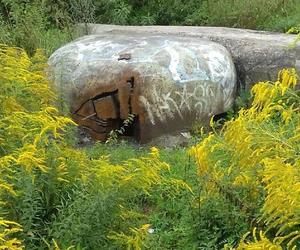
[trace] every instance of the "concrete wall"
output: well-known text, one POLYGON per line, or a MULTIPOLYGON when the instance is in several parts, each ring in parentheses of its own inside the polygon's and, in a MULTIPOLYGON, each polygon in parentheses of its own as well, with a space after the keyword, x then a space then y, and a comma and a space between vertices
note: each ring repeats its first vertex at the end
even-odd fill
POLYGON ((142 35, 146 34, 159 35, 173 35, 185 37, 190 37, 202 39, 207 39, 221 44, 227 48, 232 55, 237 70, 239 83, 240 87, 248 89, 256 82, 268 80, 275 80, 280 69, 288 67, 294 67, 300 73, 300 44, 292 48, 291 46, 296 39, 296 35, 250 30, 219 27, 202 27, 180 26, 122 26, 112 25, 88 24, 88 32, 91 34, 114 34, 142 35))

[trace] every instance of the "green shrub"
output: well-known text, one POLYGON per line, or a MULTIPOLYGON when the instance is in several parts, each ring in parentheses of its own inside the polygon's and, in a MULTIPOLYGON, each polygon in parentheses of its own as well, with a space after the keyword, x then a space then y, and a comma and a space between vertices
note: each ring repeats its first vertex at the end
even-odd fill
POLYGON ((154 0, 146 1, 124 0, 109 0, 111 1, 95 0, 96 21, 102 23, 124 24, 145 25, 196 25, 219 26, 259 29, 264 29, 278 31, 286 31, 291 27, 298 25, 300 21, 299 13, 300 3, 296 0, 287 1, 277 0, 266 1, 254 0, 250 1, 242 0, 231 0, 227 1, 219 0, 195 0, 181 1, 183 0, 169 1, 154 0))
POLYGON ((0 43, 24 48, 31 56, 38 47, 43 49, 48 56, 55 50, 64 44, 72 40, 80 34, 75 25, 80 22, 81 23, 93 22, 93 13, 94 9, 91 1, 86 1, 80 0, 65 2, 67 1, 39 1, 35 0, 31 1, 1 0, 0 3, 0 43))
POLYGON ((98 0, 94 1, 90 0, 46 0, 42 1, 34 0, 26 0, 22 1, 14 0, 0 0, 0 43, 3 43, 24 48, 32 55, 36 48, 43 48, 49 56, 55 49, 79 36, 88 33, 87 26, 82 30, 77 29, 75 24, 82 23, 86 24, 95 22, 112 24, 133 25, 193 25, 238 27, 242 28, 263 29, 274 31, 286 31, 293 27, 297 27, 300 22, 299 12, 300 10, 300 3, 296 0, 286 1, 278 0, 264 1, 254 0, 250 1, 242 0, 231 0, 227 1, 219 0, 190 0, 186 1, 180 0, 173 1, 169 0, 165 1, 159 0, 142 1, 130 0, 98 0))
POLYGON ((263 29, 283 31, 299 23, 300 19, 299 14, 300 2, 293 0, 289 1, 275 0, 266 1, 254 0, 250 1, 242 0, 231 0, 227 1, 215 0, 208 0, 203 2, 196 11, 191 13, 186 19, 190 25, 203 25, 220 26, 244 28, 259 29, 263 29))

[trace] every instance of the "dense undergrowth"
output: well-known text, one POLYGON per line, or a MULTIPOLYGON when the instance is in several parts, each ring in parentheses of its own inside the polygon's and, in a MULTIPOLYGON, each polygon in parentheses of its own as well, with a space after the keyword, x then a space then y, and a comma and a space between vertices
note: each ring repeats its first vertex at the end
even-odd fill
POLYGON ((156 199, 162 199, 167 200, 191 192, 190 188, 183 180, 174 178, 167 174, 170 170, 170 165, 159 160, 159 153, 156 148, 152 148, 150 153, 138 158, 134 158, 112 164, 106 156, 98 151, 96 155, 75 147, 74 141, 69 138, 75 136, 72 132, 73 122, 67 117, 60 115, 58 110, 53 106, 55 102, 55 95, 45 77, 45 59, 39 50, 31 59, 22 49, 0 45, 0 82, 1 86, 0 99, 2 104, 0 111, 0 174, 1 194, 0 249, 20 249, 24 246, 28 249, 62 248, 91 249, 119 249, 120 244, 139 249, 144 243, 144 238, 151 226, 148 213, 156 203, 156 199), (150 195, 166 188, 167 192, 162 193, 164 197, 154 197, 150 195))
POLYGON ((131 25, 174 25, 219 26, 259 29, 274 31, 299 33, 300 25, 300 0, 225 0, 146 0, 27 0, 0 0, 0 43, 24 48, 31 56, 37 48, 43 48, 47 55, 51 54, 55 49, 81 35, 85 34, 87 30, 80 30, 76 27, 76 23, 96 23, 131 25))
POLYGON ((75 138, 76 125, 67 117, 63 116, 55 106, 56 96, 45 76, 46 59, 39 49, 30 59, 23 49, 0 45, 0 52, 0 155, 0 249, 166 249, 298 249, 300 242, 299 226, 300 222, 300 99, 299 90, 295 90, 297 76, 295 70, 284 70, 279 73, 278 81, 257 83, 252 89, 253 99, 252 105, 239 111, 236 117, 226 122, 220 130, 212 121, 213 132, 201 135, 200 142, 189 149, 181 148, 159 150, 155 148, 149 149, 127 144, 113 145, 96 144, 85 148, 78 148, 75 138))
POLYGON ((254 229, 253 237, 255 238, 255 243, 242 242, 239 248, 262 249, 280 249, 282 245, 290 249, 298 249, 300 242, 299 224, 300 189, 300 164, 300 100, 299 91, 292 90, 297 82, 297 76, 294 70, 284 70, 280 74, 276 83, 266 82, 256 84, 252 90, 254 96, 251 108, 240 110, 237 118, 228 121, 220 131, 212 133, 198 145, 191 149, 190 153, 195 156, 198 166, 198 174, 203 184, 204 199, 210 199, 216 196, 222 196, 231 201, 241 212, 246 214, 248 221, 254 229), (260 237, 256 237, 255 230, 260 232, 260 237))

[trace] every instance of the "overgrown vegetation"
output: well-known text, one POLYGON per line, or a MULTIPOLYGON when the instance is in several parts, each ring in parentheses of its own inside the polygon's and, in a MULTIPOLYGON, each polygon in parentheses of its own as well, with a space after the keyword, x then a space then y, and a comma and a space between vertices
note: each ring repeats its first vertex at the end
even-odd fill
MULTIPOLYGON (((288 249, 298 249, 300 245, 299 222, 299 186, 300 160, 299 156, 300 148, 300 139, 299 135, 300 127, 300 111, 299 107, 300 101, 299 91, 292 90, 297 82, 297 76, 294 70, 283 70, 279 75, 278 81, 274 83, 267 82, 256 84, 252 90, 254 97, 252 105, 249 109, 241 109, 237 118, 229 121, 225 124, 221 131, 215 131, 199 144, 191 149, 191 154, 195 156, 198 164, 198 173, 204 184, 205 199, 212 199, 209 197, 222 196, 229 200, 245 214, 252 227, 267 232, 260 234, 261 241, 255 238, 255 243, 246 243, 242 241, 239 248, 265 246, 261 249, 279 249, 283 246, 288 249)), ((256 237, 255 230, 252 237, 256 237)))
POLYGON ((49 55, 57 48, 80 35, 84 35, 84 32, 80 31, 76 28, 76 23, 86 23, 94 21, 93 16, 94 9, 91 1, 83 0, 74 0, 70 1, 58 0, 59 1, 45 0, 41 1, 37 0, 0 0, 0 43, 4 43, 10 45, 24 48, 31 56, 37 48, 43 48, 47 55, 49 55))
POLYGON ((257 0, 248 1, 244 0, 231 0, 227 1, 217 0, 190 0, 186 1, 180 0, 173 1, 167 0, 150 0, 145 1, 127 0, 114 0, 110 1, 94 1, 96 9, 96 20, 101 23, 129 24, 140 25, 205 25, 250 28, 256 29, 259 28, 264 28, 272 30, 286 30, 290 27, 300 24, 300 18, 298 14, 300 10, 300 5, 299 1, 295 0, 288 1, 276 0, 263 1, 257 0))
POLYGON ((150 225, 150 218, 145 211, 152 207, 151 195, 159 189, 169 188, 163 199, 171 199, 175 196, 191 192, 190 188, 183 180, 174 178, 169 175, 170 165, 159 160, 159 151, 153 147, 150 154, 144 152, 139 158, 125 159, 112 164, 107 157, 99 150, 96 155, 76 148, 73 141, 68 138, 75 137, 69 129, 75 125, 69 118, 60 115, 57 109, 52 105, 55 101, 55 96, 44 74, 45 60, 40 50, 30 59, 22 49, 14 48, 1 45, 0 49, 1 89, 0 131, 1 211, 1 238, 0 247, 4 249, 21 249, 23 245, 28 249, 63 248, 72 247, 78 249, 119 249, 118 244, 127 245, 136 249, 144 244, 145 236, 150 225))
POLYGON ((249 1, 245 0, 190 0, 186 1, 180 0, 173 1, 169 0, 41 0, 0 0, 0 43, 4 43, 10 45, 25 48, 28 53, 32 56, 36 48, 43 48, 48 56, 57 48, 78 36, 84 34, 86 30, 79 30, 76 26, 77 23, 89 23, 94 22, 111 24, 144 25, 193 25, 238 27, 242 28, 261 29, 285 32, 289 30, 293 27, 293 33, 298 32, 300 23, 300 2, 297 0, 263 0, 253 0, 249 1))
POLYGON ((211 122, 212 132, 207 134, 200 128, 195 128, 199 133, 198 144, 183 148, 167 149, 147 148, 123 142, 116 144, 116 136, 123 131, 115 131, 109 144, 96 143, 88 147, 80 148, 76 140, 76 125, 56 107, 57 97, 45 75, 47 56, 60 46, 81 34, 76 29, 76 23, 94 22, 122 24, 215 25, 283 31, 299 34, 300 15, 300 4, 298 0, 244 1, 198 0, 183 1, 87 0, 0 0, 0 63, 0 249, 171 249, 300 249, 300 198, 300 92, 295 87, 298 78, 294 70, 282 70, 276 82, 261 82, 252 88, 252 103, 246 104, 243 100, 249 99, 246 93, 238 100, 239 113, 232 112, 226 123, 211 122))
POLYGON ((0 248, 5 249, 172 249, 298 249, 300 240, 299 228, 300 142, 300 104, 299 90, 294 90, 298 78, 294 70, 283 70, 275 83, 268 82, 256 84, 253 89, 253 102, 250 107, 241 109, 237 117, 227 121, 221 130, 215 128, 215 123, 211 124, 214 131, 207 135, 203 134, 200 143, 189 149, 189 155, 185 148, 159 150, 155 148, 149 149, 127 144, 113 145, 98 144, 85 148, 78 148, 74 139, 75 124, 67 117, 61 115, 55 107, 56 97, 44 75, 45 58, 39 49, 31 59, 22 49, 1 45, 0 50, 0 98, 2 105, 0 109, 0 202, 0 248))

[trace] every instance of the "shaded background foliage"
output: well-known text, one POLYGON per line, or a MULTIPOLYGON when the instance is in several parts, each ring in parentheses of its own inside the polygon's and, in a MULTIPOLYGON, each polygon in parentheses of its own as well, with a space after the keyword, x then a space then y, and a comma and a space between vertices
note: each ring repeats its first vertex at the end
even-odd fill
POLYGON ((83 34, 78 31, 75 26, 78 23, 89 23, 93 22, 109 24, 134 25, 192 25, 221 26, 269 30, 285 32, 292 27, 299 27, 300 21, 300 2, 297 0, 252 0, 250 1, 244 0, 146 0, 29 0, 0 0, 0 43, 4 43, 25 48, 32 55, 35 48, 44 48, 48 55, 63 44, 83 34))

